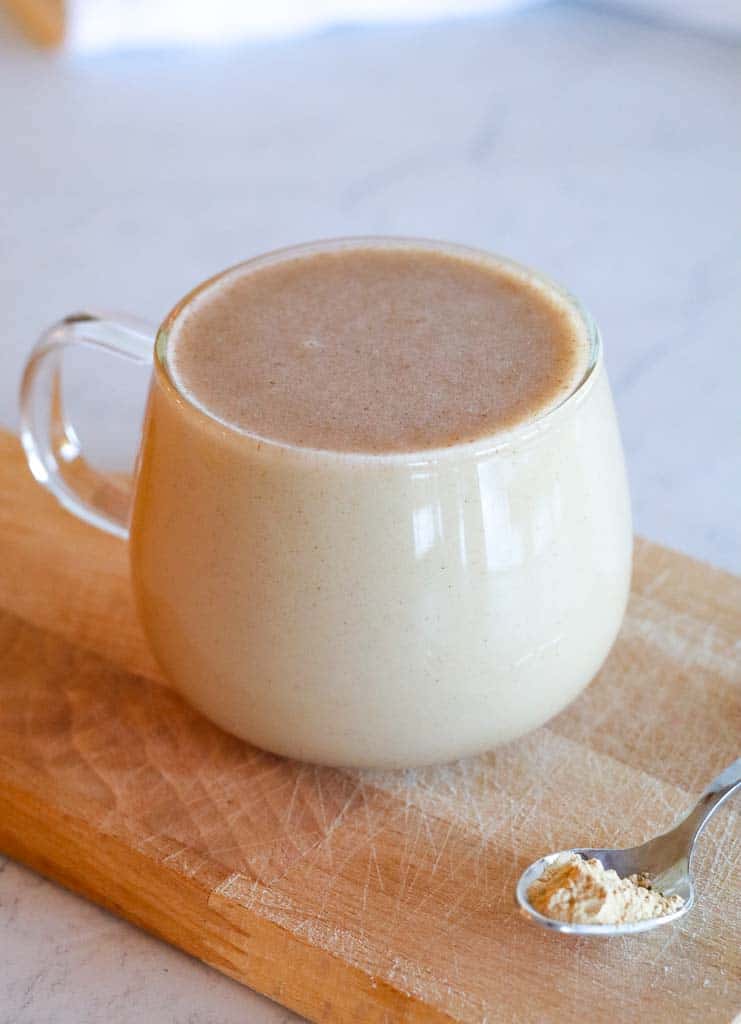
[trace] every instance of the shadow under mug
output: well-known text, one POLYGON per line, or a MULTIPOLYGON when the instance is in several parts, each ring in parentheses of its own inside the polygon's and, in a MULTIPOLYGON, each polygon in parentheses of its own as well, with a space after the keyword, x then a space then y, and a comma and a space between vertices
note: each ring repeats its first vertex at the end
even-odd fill
POLYGON ((591 351, 583 378, 557 407, 505 432, 445 448, 408 453, 368 454, 302 448, 260 437, 218 420, 178 386, 167 363, 170 339, 188 305, 225 275, 207 281, 177 304, 156 333, 137 319, 75 315, 53 326, 41 338, 27 363, 22 386, 22 439, 32 473, 69 511, 129 542, 132 578, 139 614, 155 655, 170 681, 190 702, 223 728, 272 752, 324 764, 383 768, 427 764, 480 753, 541 725, 568 704, 595 675, 615 639, 626 606, 631 568, 632 530, 624 460, 598 333, 587 313, 556 285, 503 259, 442 243, 378 238, 312 243, 258 258, 223 273, 234 274, 310 253, 359 246, 426 247, 503 264, 537 280, 570 305, 585 326, 591 351), (147 411, 132 491, 88 466, 61 403, 60 373, 64 349, 81 343, 153 366, 147 411))

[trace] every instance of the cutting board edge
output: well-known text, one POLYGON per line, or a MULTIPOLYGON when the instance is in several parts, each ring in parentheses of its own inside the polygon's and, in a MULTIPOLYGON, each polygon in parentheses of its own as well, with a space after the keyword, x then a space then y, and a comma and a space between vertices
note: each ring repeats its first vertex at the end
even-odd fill
POLYGON ((443 1011, 337 957, 329 951, 306 942, 287 929, 237 902, 213 891, 126 844, 116 836, 107 834, 102 858, 99 829, 92 829, 84 820, 59 810, 6 779, 0 789, 0 850, 9 857, 245 985, 313 1021, 329 1024, 384 1024, 391 1019, 411 1024, 454 1024, 455 1019, 443 1011), (176 886, 177 916, 163 918, 156 892, 173 902, 173 880, 176 886), (219 956, 214 942, 202 934, 210 924, 210 933, 226 950, 219 956), (131 866, 126 878, 114 877, 115 869, 128 862, 131 866), (183 931, 183 910, 188 906, 191 926, 183 931), (215 904, 223 900, 229 907, 229 915, 219 912, 215 904), (325 996, 328 989, 338 996, 334 1004, 325 996), (269 964, 285 964, 282 972, 269 964), (236 925, 235 918, 243 918, 244 925, 236 925))

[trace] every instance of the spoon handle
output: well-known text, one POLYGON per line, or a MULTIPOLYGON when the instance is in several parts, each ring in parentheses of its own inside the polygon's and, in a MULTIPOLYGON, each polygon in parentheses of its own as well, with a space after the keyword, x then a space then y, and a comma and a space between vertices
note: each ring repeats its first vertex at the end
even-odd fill
POLYGON ((716 810, 737 790, 741 787, 741 758, 738 758, 714 778, 703 793, 695 806, 682 821, 679 826, 686 837, 691 846, 716 810))

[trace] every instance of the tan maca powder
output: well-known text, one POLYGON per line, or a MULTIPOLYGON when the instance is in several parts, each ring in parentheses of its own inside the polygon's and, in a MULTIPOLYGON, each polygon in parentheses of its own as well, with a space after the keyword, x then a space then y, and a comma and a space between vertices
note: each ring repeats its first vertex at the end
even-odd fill
POLYGON ((585 860, 580 854, 566 853, 556 859, 528 889, 528 898, 533 908, 543 915, 552 919, 579 924, 627 924, 667 915, 679 909, 685 901, 678 895, 668 897, 651 889, 649 878, 634 875, 621 879, 614 870, 606 869, 598 859, 585 860))

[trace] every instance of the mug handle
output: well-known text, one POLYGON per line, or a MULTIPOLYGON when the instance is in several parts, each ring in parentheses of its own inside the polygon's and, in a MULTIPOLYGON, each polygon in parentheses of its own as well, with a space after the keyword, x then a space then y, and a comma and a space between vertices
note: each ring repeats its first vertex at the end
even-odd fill
POLYGON ((20 389, 21 440, 30 469, 35 479, 50 491, 62 506, 86 522, 123 539, 128 537, 132 487, 130 482, 94 469, 85 459, 73 424, 68 420, 63 403, 61 381, 62 359, 65 348, 79 344, 109 352, 143 365, 151 365, 156 331, 148 324, 134 317, 98 315, 84 312, 71 315, 55 324, 41 335, 26 364, 20 389))

